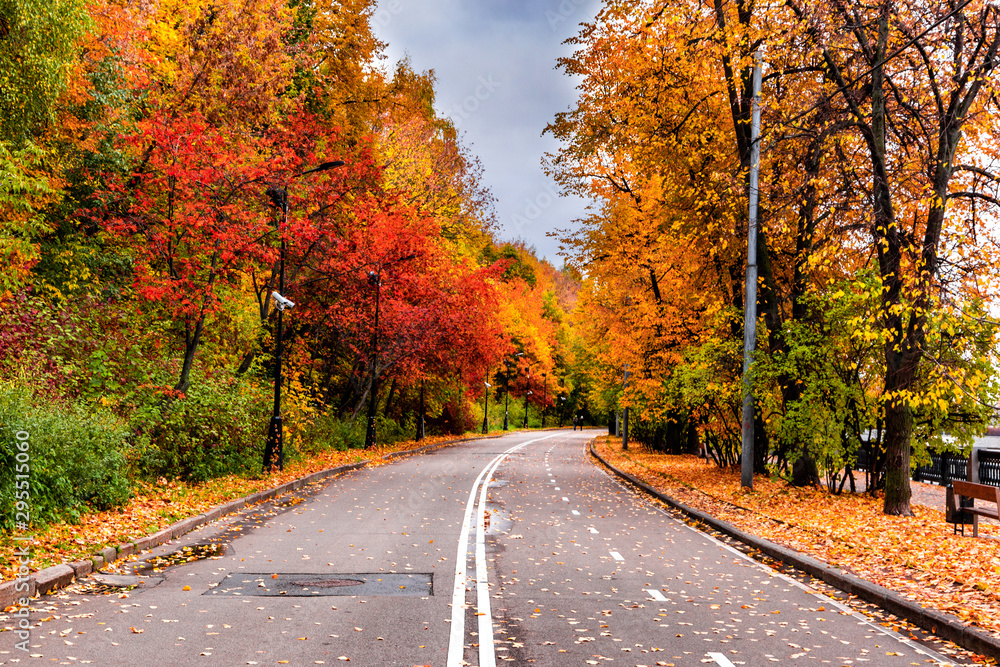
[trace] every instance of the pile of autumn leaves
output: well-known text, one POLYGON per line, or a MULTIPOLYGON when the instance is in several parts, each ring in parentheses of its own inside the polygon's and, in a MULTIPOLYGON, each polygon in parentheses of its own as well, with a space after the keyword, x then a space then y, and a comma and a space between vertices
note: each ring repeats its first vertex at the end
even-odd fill
POLYGON ((954 535, 950 525, 945 522, 943 509, 913 504, 914 517, 887 516, 878 511, 882 500, 863 494, 833 495, 824 489, 791 487, 783 480, 756 476, 752 492, 741 488, 738 471, 725 470, 692 456, 670 456, 635 448, 623 453, 619 442, 603 440, 596 445, 600 455, 620 469, 639 477, 666 495, 753 534, 811 556, 865 579, 897 592, 921 604, 945 612, 988 631, 1000 632, 1000 595, 995 588, 1000 572, 1000 527, 987 521, 980 526, 980 537, 954 535))

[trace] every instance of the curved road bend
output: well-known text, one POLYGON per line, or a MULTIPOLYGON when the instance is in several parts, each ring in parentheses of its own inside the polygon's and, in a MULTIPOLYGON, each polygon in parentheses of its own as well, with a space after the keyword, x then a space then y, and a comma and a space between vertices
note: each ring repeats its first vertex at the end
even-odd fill
MULTIPOLYGON (((227 542, 224 556, 167 567, 142 576, 140 585, 124 594, 64 593, 39 600, 29 652, 51 664, 140 665, 299 665, 328 664, 438 666, 518 664, 545 665, 761 665, 791 661, 839 665, 930 665, 944 659, 895 636, 824 597, 678 521, 618 483, 590 462, 584 447, 595 432, 520 433, 445 448, 333 479, 298 502, 284 497, 270 516, 228 518, 190 534, 181 543, 227 542)), ((0 634, 0 664, 35 663, 12 645, 12 632, 0 634)), ((178 549, 176 542, 153 551, 153 555, 178 549)))

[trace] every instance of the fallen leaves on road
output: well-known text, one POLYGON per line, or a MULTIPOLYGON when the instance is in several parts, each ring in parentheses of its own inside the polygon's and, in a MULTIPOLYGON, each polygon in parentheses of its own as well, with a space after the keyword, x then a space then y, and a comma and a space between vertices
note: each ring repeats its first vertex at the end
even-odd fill
POLYGON ((617 467, 644 480, 659 491, 691 507, 700 509, 741 529, 819 559, 929 606, 956 616, 969 623, 994 632, 1000 632, 1000 592, 995 584, 1000 578, 1000 528, 987 522, 980 525, 980 539, 952 534, 952 526, 944 521, 944 510, 913 504, 914 517, 884 516, 881 499, 862 494, 833 495, 824 488, 796 488, 779 479, 755 476, 753 491, 741 488, 739 470, 723 470, 696 457, 668 455, 636 448, 623 452, 603 438, 597 441, 598 452, 617 467))

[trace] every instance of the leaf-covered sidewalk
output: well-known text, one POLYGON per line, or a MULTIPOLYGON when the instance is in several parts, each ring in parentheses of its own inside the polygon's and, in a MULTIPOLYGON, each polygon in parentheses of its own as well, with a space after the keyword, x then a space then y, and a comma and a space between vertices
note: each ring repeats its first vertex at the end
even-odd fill
POLYGON ((704 511, 743 530, 811 556, 897 592, 924 605, 949 613, 996 635, 1000 631, 1000 531, 995 524, 980 524, 980 538, 952 534, 952 526, 944 521, 944 511, 914 504, 914 517, 893 517, 882 514, 882 500, 862 494, 832 494, 823 489, 793 488, 783 480, 755 476, 753 491, 745 491, 740 484, 739 470, 723 470, 696 457, 666 455, 633 448, 623 454, 619 440, 600 437, 596 449, 608 461, 674 499, 704 511))
MULTIPOLYGON (((120 545, 136 538, 152 534, 176 521, 197 515, 226 502, 272 488, 315 472, 366 460, 370 461, 369 465, 382 465, 384 455, 453 440, 455 436, 430 437, 419 443, 410 441, 364 450, 329 451, 290 463, 283 472, 276 472, 259 479, 252 479, 230 476, 199 484, 166 481, 137 488, 134 497, 124 507, 84 515, 78 524, 52 524, 33 533, 30 547, 33 572, 52 565, 86 559, 104 547, 120 545)), ((9 535, 2 535, 0 541, 0 581, 16 578, 14 567, 19 563, 14 551, 22 546, 9 535)))

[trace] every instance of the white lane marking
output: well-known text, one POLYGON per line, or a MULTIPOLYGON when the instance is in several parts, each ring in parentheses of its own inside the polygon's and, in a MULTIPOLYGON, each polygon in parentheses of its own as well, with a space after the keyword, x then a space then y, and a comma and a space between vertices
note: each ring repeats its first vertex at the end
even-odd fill
POLYGON ((573 510, 571 511, 573 515, 578 516, 580 515, 580 512, 576 510, 573 510))
POLYGON ((589 532, 593 534, 599 534, 599 531, 595 528, 591 526, 591 527, 588 528, 589 532))
POLYGON ((622 561, 626 560, 624 558, 619 552, 615 551, 610 551, 610 555, 612 556, 614 560, 618 561, 622 561))
POLYGON ((719 665, 723 667, 736 667, 724 654, 718 653, 710 652, 706 655, 711 658, 719 665))
MULTIPOLYGON (((447 667, 460 667, 464 660, 465 621, 467 574, 468 546, 477 491, 482 486, 481 498, 485 498, 489 477, 498 464, 511 453, 529 444, 553 437, 557 434, 530 440, 510 448, 490 461, 477 476, 470 493, 461 527, 456 560, 456 571, 452 602, 452 614, 447 662, 447 667)), ((481 501, 477 530, 476 558, 479 600, 482 606, 482 590, 486 590, 486 608, 478 610, 481 615, 485 612, 489 630, 489 643, 480 640, 480 666, 495 665, 495 658, 489 597, 485 573, 479 569, 479 526, 484 525, 485 506, 481 501), (488 663, 484 662, 484 652, 488 653, 493 662, 488 663)), ((480 637, 482 637, 483 616, 480 616, 480 637)), ((485 562, 485 546, 481 560, 485 562)))
POLYGON ((566 502, 570 502, 569 501, 568 497, 562 497, 562 500, 566 502))
POLYGON ((554 487, 554 490, 558 490, 557 491, 561 490, 560 487, 556 486, 558 487, 554 487))
POLYGON ((489 483, 497 467, 506 456, 506 454, 494 462, 479 488, 481 489, 478 508, 477 531, 475 556, 476 568, 478 629, 479 645, 479 667, 496 667, 495 649, 490 598, 487 581, 488 575, 485 548, 485 508, 489 483))
POLYGON ((654 600, 659 601, 666 601, 666 597, 658 590, 654 589, 644 589, 654 600))
POLYGON ((468 536, 474 507, 476 492, 489 465, 478 474, 470 493, 460 531, 452 602, 452 619, 450 631, 449 648, 447 663, 448 667, 459 667, 464 659, 464 649, 463 644, 464 638, 465 604, 467 579, 466 569, 468 554, 468 536))

